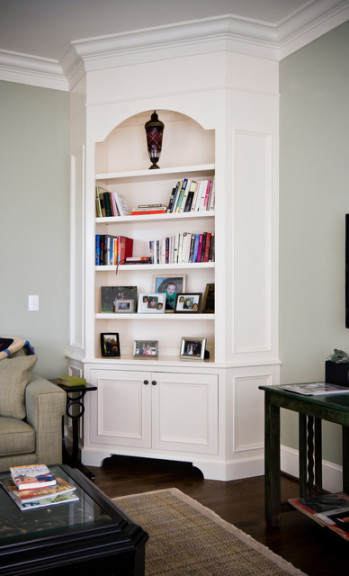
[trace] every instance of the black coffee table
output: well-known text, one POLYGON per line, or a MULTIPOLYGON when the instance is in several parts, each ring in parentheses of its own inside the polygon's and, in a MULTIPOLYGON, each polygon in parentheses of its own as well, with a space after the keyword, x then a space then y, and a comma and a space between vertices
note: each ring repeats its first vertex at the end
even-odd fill
MULTIPOLYGON (((99 574, 103 576, 144 576, 145 544, 149 536, 126 515, 89 480, 78 470, 65 465, 49 467, 55 475, 59 475, 77 486, 76 493, 79 497, 79 501, 33 510, 21 511, 0 485, 0 575, 17 575, 32 574, 56 576, 75 576, 80 573, 89 576, 99 574)), ((9 473, 0 473, 0 480, 8 478, 9 473)))

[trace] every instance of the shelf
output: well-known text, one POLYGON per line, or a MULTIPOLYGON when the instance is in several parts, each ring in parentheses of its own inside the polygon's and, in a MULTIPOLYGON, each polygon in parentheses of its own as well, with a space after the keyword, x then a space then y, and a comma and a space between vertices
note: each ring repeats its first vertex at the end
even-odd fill
MULTIPOLYGON (((128 271, 151 270, 155 271, 160 270, 179 270, 184 269, 215 268, 215 262, 198 262, 196 263, 183 263, 153 264, 121 265, 118 267, 118 271, 128 271)), ((101 266, 95 266, 96 272, 116 272, 116 265, 103 265, 101 266)))
POLYGON ((202 165, 197 165, 162 168, 154 170, 142 170, 119 172, 102 173, 96 174, 95 180, 100 180, 131 179, 141 178, 150 179, 164 175, 181 175, 185 174, 186 176, 191 174, 207 172, 213 172, 215 169, 215 164, 206 164, 202 165))
POLYGON ((215 320, 215 314, 187 313, 165 313, 161 314, 151 313, 144 314, 138 313, 96 313, 94 317, 98 320, 143 320, 150 321, 148 320, 165 321, 177 321, 210 320, 215 320))
POLYGON ((152 221, 175 220, 181 220, 205 218, 215 218, 215 211, 202 211, 200 212, 174 213, 153 214, 143 215, 136 215, 105 217, 96 217, 96 224, 104 224, 125 223, 144 221, 152 221))

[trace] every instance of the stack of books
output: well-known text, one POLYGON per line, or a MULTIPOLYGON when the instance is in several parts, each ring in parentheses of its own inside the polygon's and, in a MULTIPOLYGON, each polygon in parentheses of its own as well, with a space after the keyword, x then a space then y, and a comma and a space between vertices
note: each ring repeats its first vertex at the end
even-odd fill
POLYGON ((141 204, 136 207, 132 209, 131 215, 141 215, 158 214, 162 214, 167 212, 167 206, 164 205, 160 203, 154 204, 141 204))
POLYGON ((6 491, 16 504, 22 510, 35 509, 68 502, 78 501, 78 497, 75 493, 76 487, 62 478, 55 476, 46 465, 37 464, 31 465, 10 467, 10 478, 0 482, 6 491))

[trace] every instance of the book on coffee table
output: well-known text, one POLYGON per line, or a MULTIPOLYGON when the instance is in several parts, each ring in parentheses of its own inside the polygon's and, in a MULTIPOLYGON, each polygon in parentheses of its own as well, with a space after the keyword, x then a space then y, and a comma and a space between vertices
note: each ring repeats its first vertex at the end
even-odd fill
POLYGON ((24 490, 48 487, 49 486, 55 486, 57 483, 56 479, 47 466, 43 464, 35 464, 31 465, 19 466, 10 467, 10 471, 11 477, 18 490, 24 490))
POLYGON ((25 503, 43 500, 48 497, 52 497, 74 492, 77 488, 62 478, 58 477, 56 486, 26 490, 18 490, 12 479, 4 480, 0 482, 11 497, 13 494, 20 502, 25 503))

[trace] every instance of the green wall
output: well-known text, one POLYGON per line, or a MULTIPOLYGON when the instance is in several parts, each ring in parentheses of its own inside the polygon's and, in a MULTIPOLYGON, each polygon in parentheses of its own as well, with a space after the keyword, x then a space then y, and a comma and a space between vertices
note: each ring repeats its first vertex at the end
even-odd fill
MULTIPOLYGON (((344 216, 349 209, 349 23, 346 23, 280 62, 280 347, 282 382, 294 382, 324 378, 324 362, 335 346, 349 351, 349 333, 344 324, 344 216)), ((69 342, 69 98, 68 93, 0 81, 0 245, 1 267, 0 314, 0 334, 28 337, 40 358, 35 371, 52 378, 65 370, 64 352, 69 342), (28 312, 28 294, 40 294, 40 312, 28 312)), ((325 439, 325 457, 340 464, 340 439, 338 427, 327 425, 325 439)), ((293 416, 286 413, 283 419, 283 443, 296 448, 296 428, 293 416)))
POLYGON ((44 376, 53 377, 67 369, 64 354, 69 341, 68 323, 69 317, 69 93, 0 81, 0 247, 1 269, 0 308, 0 336, 19 336, 29 339, 39 357, 35 371, 44 376), (29 294, 38 294, 40 298, 40 311, 28 312, 28 298, 29 294))
MULTIPOLYGON (((349 21, 280 62, 280 298, 280 355, 282 363, 281 376, 283 383, 324 379, 324 362, 335 347, 349 351, 349 330, 345 328, 344 265, 345 214, 349 212, 349 21)), ((340 464, 341 443, 338 426, 327 425, 324 443, 324 457, 340 464)), ((294 418, 287 414, 283 432, 283 443, 295 447, 297 426, 294 418)))

